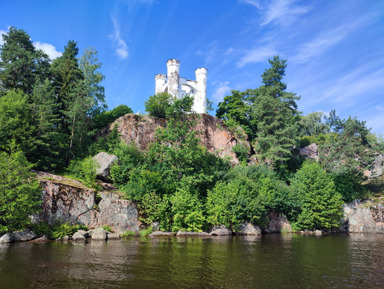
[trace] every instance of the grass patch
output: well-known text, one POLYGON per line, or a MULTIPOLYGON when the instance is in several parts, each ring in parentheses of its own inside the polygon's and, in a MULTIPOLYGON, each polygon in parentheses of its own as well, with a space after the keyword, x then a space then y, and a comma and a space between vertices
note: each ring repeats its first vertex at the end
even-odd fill
POLYGON ((152 227, 150 227, 146 229, 140 231, 139 233, 141 237, 146 237, 153 232, 153 231, 152 227))
POLYGON ((121 235, 122 238, 126 238, 135 236, 137 234, 133 231, 128 231, 130 230, 126 231, 122 234, 121 235))

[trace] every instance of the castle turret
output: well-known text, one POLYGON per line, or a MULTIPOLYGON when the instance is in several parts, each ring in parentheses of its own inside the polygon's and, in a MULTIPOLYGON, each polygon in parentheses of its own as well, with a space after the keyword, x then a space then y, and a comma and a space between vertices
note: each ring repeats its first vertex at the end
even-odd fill
POLYGON ((194 103, 193 108, 195 112, 200 113, 206 113, 207 111, 207 79, 208 69, 204 68, 198 68, 195 72, 197 85, 196 83, 196 94, 194 98, 194 103))
POLYGON ((156 75, 155 76, 155 94, 159 93, 164 92, 165 88, 166 88, 167 76, 163 74, 158 74, 156 75))
POLYGON ((169 59, 167 62, 167 66, 168 86, 168 93, 176 97, 178 96, 179 84, 179 74, 180 64, 179 60, 175 59, 169 59))

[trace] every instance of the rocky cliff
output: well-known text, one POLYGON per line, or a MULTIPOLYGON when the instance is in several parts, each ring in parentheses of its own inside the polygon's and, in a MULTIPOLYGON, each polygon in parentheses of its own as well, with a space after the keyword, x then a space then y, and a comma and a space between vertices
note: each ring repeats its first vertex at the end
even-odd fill
POLYGON ((118 192, 110 185, 104 184, 104 190, 98 193, 93 189, 88 188, 78 181, 46 173, 39 172, 38 177, 43 188, 42 195, 42 209, 40 213, 34 216, 34 221, 42 221, 51 224, 58 220, 65 222, 79 223, 94 228, 107 225, 111 227, 115 232, 120 233, 128 230, 133 231, 138 231, 139 227, 138 216, 136 205, 132 202, 120 198, 118 192))
MULTIPOLYGON (((235 165, 236 164, 240 163, 232 149, 237 143, 242 143, 250 149, 249 141, 243 140, 238 140, 235 136, 228 128, 223 121, 215 117, 205 114, 198 114, 197 124, 194 128, 198 135, 202 144, 207 148, 209 152, 214 153, 221 157, 230 157, 235 165)), ((102 135, 108 135, 115 125, 116 125, 123 141, 126 143, 134 143, 142 150, 146 150, 150 143, 154 142, 156 129, 160 127, 164 127, 165 123, 164 119, 150 117, 146 115, 127 114, 127 115, 121 117, 112 124, 102 130, 102 135)))
POLYGON ((351 233, 384 233, 384 198, 377 198, 379 199, 362 201, 357 200, 351 203, 344 205, 344 230, 351 233))

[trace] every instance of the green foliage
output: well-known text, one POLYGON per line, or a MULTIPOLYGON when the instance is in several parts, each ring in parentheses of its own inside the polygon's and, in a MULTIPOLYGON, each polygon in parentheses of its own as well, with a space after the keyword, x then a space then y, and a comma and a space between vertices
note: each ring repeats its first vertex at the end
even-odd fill
POLYGON ((97 188, 96 179, 97 162, 91 157, 89 157, 82 160, 72 160, 68 169, 73 177, 78 179, 82 181, 86 186, 94 188, 97 188))
POLYGON ((101 227, 103 228, 103 229, 108 232, 112 233, 112 228, 110 226, 106 225, 101 227))
POLYGON ((172 231, 176 232, 180 230, 185 231, 197 232, 201 232, 205 224, 205 219, 203 209, 203 205, 196 195, 186 190, 179 188, 174 195, 170 199, 172 205, 171 209, 173 216, 173 220, 172 231))
POLYGON ((238 166, 230 170, 224 179, 227 181, 219 181, 213 189, 208 192, 207 203, 208 222, 213 225, 218 225, 223 224, 236 230, 239 225, 246 221, 255 223, 261 225, 266 221, 266 214, 270 211, 276 211, 285 212, 289 206, 287 199, 288 191, 287 186, 277 179, 276 175, 266 167, 254 166, 238 166))
POLYGON ((22 152, 15 150, 15 145, 11 145, 11 153, 0 152, 0 232, 4 232, 22 229, 30 223, 30 215, 39 211, 41 202, 41 188, 33 173, 29 172, 32 166, 26 159, 22 152))
POLYGON ((121 235, 122 238, 126 238, 135 236, 137 234, 133 231, 130 231, 128 230, 126 231, 122 234, 121 235))
MULTIPOLYGON (((230 131, 236 130, 238 126, 241 126, 251 141, 256 136, 257 124, 255 120, 251 115, 251 104, 254 100, 258 92, 257 90, 248 89, 247 91, 241 92, 232 89, 232 95, 226 96, 223 101, 219 103, 218 108, 216 112, 216 116, 221 119, 225 121, 226 125, 232 130, 230 131)), ((247 139, 244 136, 243 139, 247 139)))
POLYGON ((374 159, 373 152, 368 143, 368 139, 369 129, 366 129, 365 122, 349 117, 347 120, 341 119, 336 115, 335 111, 331 111, 329 118, 327 118, 327 122, 334 132, 329 134, 324 143, 319 148, 320 161, 324 168, 333 176, 337 189, 342 194, 344 201, 350 201, 357 197, 363 192, 361 187, 363 171, 370 167, 374 159))
POLYGON ((315 162, 306 161, 301 168, 296 174, 292 181, 292 197, 295 201, 297 214, 296 225, 299 229, 310 229, 308 230, 322 229, 331 230, 340 226, 340 221, 343 215, 342 206, 343 202, 340 195, 337 191, 331 176, 327 174, 321 166, 315 162))
MULTIPOLYGON (((130 179, 131 171, 132 170, 139 167, 144 163, 145 159, 145 155, 139 150, 135 144, 125 144, 121 143, 110 153, 114 153, 118 157, 119 161, 113 164, 110 170, 112 178, 115 184, 120 185, 118 186, 123 186, 128 183, 130 179)), ((111 132, 110 136, 113 134, 111 132)))
POLYGON ((34 144, 35 140, 34 129, 29 122, 30 115, 28 109, 28 97, 20 91, 10 90, 4 96, 0 97, 0 149, 7 150, 9 148, 13 139, 23 151, 28 154, 34 150, 34 144))
POLYGON ((167 93, 159 93, 150 97, 145 103, 145 108, 148 113, 152 116, 155 117, 164 118, 167 116, 167 112, 172 105, 176 99, 176 98, 171 95, 167 93))
POLYGON ((138 207, 141 213, 139 217, 140 221, 144 223, 145 225, 150 226, 154 222, 159 222, 159 226, 161 230, 167 231, 171 230, 171 225, 172 215, 170 209, 171 205, 169 196, 167 195, 160 196, 155 194, 154 192, 144 194, 141 200, 138 204, 138 207))
POLYGON ((325 134, 329 133, 329 126, 325 123, 322 122, 324 118, 324 113, 320 112, 312 112, 314 113, 310 113, 305 116, 301 116, 299 122, 299 135, 304 136, 316 136, 320 134, 325 134))
POLYGON ((264 85, 260 87, 252 108, 252 116, 257 123, 257 136, 255 140, 255 150, 261 159, 267 162, 272 167, 287 161, 291 155, 291 150, 297 142, 297 124, 299 117, 296 101, 301 98, 294 95, 296 94, 285 92, 286 86, 281 80, 285 73, 286 64, 286 60, 281 60, 276 55, 273 60, 269 60, 271 67, 264 72, 262 76, 264 85))
POLYGON ((90 155, 95 155, 100 152, 106 152, 111 154, 115 154, 116 151, 120 151, 122 146, 124 146, 121 142, 120 135, 118 131, 118 128, 116 123, 113 128, 109 135, 107 137, 103 136, 99 136, 96 141, 89 146, 88 153, 90 155))
POLYGON ((31 94, 36 80, 42 80, 47 76, 49 67, 49 57, 41 50, 36 50, 29 35, 25 31, 14 27, 10 27, 8 33, 3 34, 3 40, 4 42, 0 48, 0 86, 5 90, 19 90, 26 94, 31 94))
POLYGON ((153 232, 153 231, 152 227, 147 227, 149 228, 139 231, 140 236, 142 237, 146 237, 153 232))
POLYGON ((242 164, 246 164, 247 159, 249 155, 249 147, 247 146, 243 143, 237 143, 232 149, 232 150, 236 155, 236 156, 242 164))
POLYGON ((61 238, 65 236, 71 236, 76 232, 79 230, 83 230, 87 231, 88 227, 84 225, 80 224, 72 224, 69 222, 62 222, 58 220, 51 226, 46 223, 42 222, 28 226, 39 236, 43 236, 44 235, 48 237, 50 239, 54 239, 61 238))
POLYGON ((133 200, 140 201, 146 194, 151 193, 162 194, 164 191, 164 187, 165 185, 160 174, 158 173, 143 169, 133 169, 130 174, 130 180, 123 189, 128 199, 133 200))
POLYGON ((63 238, 61 237, 67 236, 71 236, 76 232, 79 230, 87 230, 89 229, 85 226, 80 224, 74 224, 74 225, 69 222, 65 222, 63 223, 57 220, 51 228, 51 232, 48 236, 52 239, 63 238))
POLYGON ((97 128, 101 128, 108 125, 112 123, 117 119, 126 114, 128 114, 133 113, 132 109, 126 105, 120 105, 109 111, 105 111, 99 114, 96 119, 95 121, 96 125, 97 128))

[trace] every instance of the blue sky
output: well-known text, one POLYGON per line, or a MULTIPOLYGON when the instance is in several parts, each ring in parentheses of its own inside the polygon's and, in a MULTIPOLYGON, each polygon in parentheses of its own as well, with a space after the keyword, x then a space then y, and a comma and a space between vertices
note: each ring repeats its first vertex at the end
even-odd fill
POLYGON ((342 117, 354 116, 366 121, 375 133, 384 134, 384 0, 319 0, 315 1, 275 0, 266 1, 250 0, 131 0, 109 1, 96 0, 34 1, 0 0, 1 13, 0 32, 5 33, 10 25, 27 31, 36 46, 43 49, 53 58, 59 56, 69 39, 77 41, 81 52, 88 46, 94 46, 103 65, 101 71, 106 77, 104 83, 109 109, 121 104, 126 104, 136 111, 144 112, 144 103, 154 92, 154 74, 166 72, 166 61, 172 57, 181 61, 180 73, 182 77, 194 79, 194 70, 200 67, 208 68, 208 96, 216 104, 233 89, 242 90, 259 87, 262 73, 268 66, 268 59, 277 54, 289 61, 284 81, 288 86, 288 91, 300 94, 299 109, 305 114, 316 111, 328 112, 333 108, 342 117))

